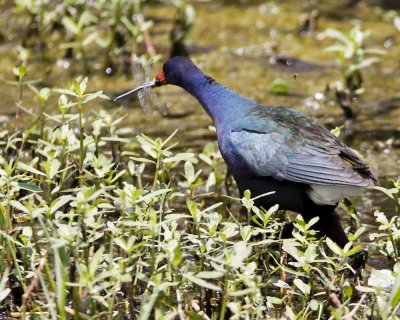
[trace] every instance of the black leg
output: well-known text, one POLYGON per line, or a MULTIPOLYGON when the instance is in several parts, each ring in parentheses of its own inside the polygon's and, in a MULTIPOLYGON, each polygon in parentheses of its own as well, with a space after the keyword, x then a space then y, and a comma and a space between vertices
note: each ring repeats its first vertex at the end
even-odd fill
POLYGON ((314 229, 319 231, 319 236, 327 236, 341 247, 343 248, 349 241, 346 235, 340 222, 340 219, 336 212, 334 207, 326 207, 320 206, 320 208, 315 208, 314 214, 310 214, 310 212, 302 215, 307 222, 317 215, 319 216, 319 220, 313 227, 314 229))

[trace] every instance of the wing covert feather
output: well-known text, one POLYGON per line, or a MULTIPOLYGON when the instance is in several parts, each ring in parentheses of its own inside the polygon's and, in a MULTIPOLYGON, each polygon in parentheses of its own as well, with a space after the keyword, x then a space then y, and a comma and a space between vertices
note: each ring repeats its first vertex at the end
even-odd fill
POLYGON ((252 126, 242 127, 232 129, 229 134, 230 147, 236 156, 247 164, 256 175, 273 177, 279 180, 287 180, 301 183, 331 185, 351 185, 363 187, 372 185, 377 181, 367 166, 357 155, 340 140, 314 120, 298 112, 294 112, 293 121, 302 120, 302 128, 296 123, 288 124, 286 120, 277 126, 276 124, 279 119, 272 119, 274 125, 270 125, 271 118, 264 117, 264 119, 259 116, 252 122, 252 126))

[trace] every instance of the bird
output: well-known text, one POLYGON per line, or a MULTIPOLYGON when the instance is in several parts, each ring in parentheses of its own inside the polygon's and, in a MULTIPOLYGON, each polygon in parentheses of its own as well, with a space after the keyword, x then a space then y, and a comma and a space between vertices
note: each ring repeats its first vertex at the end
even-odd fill
POLYGON ((317 216, 320 220, 312 227, 318 231, 320 237, 326 236, 343 248, 349 241, 336 211, 339 201, 348 196, 358 195, 366 188, 378 184, 378 179, 366 163, 348 146, 313 118, 286 106, 264 106, 220 84, 205 74, 188 57, 176 56, 165 62, 161 71, 157 73, 154 82, 148 85, 155 87, 174 85, 182 88, 195 97, 214 122, 220 152, 237 185, 241 197, 247 189, 253 198, 270 192, 274 193, 255 199, 255 205, 267 209, 278 203, 280 209, 292 211, 302 215, 306 222, 317 216))

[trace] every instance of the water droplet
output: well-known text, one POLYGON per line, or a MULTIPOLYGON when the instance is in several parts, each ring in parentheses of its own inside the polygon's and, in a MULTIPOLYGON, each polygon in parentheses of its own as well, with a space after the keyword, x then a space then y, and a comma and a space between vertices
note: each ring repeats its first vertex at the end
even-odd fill
POLYGON ((67 69, 70 67, 70 62, 66 60, 62 59, 58 59, 56 63, 58 67, 62 68, 67 69))
POLYGON ((394 43, 393 38, 389 38, 383 42, 385 43, 383 44, 385 48, 389 48, 393 46, 394 43))
POLYGON ((278 35, 278 31, 275 29, 271 29, 269 33, 269 36, 272 37, 276 37, 278 35))
POLYGON ((320 108, 321 106, 319 102, 318 102, 314 99, 311 97, 312 98, 308 98, 304 100, 304 104, 309 107, 315 110, 321 109, 320 108))

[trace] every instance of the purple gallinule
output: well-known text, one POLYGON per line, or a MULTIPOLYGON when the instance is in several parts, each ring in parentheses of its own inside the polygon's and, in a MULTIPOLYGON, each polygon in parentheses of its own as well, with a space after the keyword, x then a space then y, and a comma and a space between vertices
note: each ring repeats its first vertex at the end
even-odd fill
POLYGON ((253 197, 273 191, 276 193, 256 199, 256 205, 267 208, 279 203, 280 209, 289 210, 299 213, 308 221, 315 216, 320 216, 315 228, 320 231, 321 236, 328 236, 339 245, 343 247, 348 241, 335 210, 339 201, 347 196, 359 194, 364 188, 377 184, 377 178, 359 156, 334 135, 312 118, 302 113, 287 107, 263 106, 219 84, 199 70, 191 60, 185 57, 178 56, 172 58, 165 63, 162 70, 158 73, 154 82, 144 85, 155 87, 169 84, 179 86, 195 97, 214 121, 220 150, 223 157, 238 186, 241 196, 247 188, 253 197))

